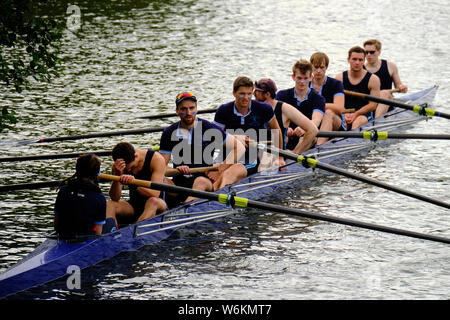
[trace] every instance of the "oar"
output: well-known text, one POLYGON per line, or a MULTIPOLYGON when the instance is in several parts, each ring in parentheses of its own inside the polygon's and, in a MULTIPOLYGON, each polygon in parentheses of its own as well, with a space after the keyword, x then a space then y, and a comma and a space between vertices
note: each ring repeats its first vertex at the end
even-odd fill
POLYGON ((123 135, 129 135, 145 133, 162 132, 165 128, 163 127, 154 127, 150 128, 146 128, 128 130, 94 133, 90 134, 78 135, 67 136, 55 137, 42 138, 34 140, 25 140, 16 142, 17 144, 22 145, 26 145, 36 143, 43 143, 59 141, 73 140, 88 139, 90 138, 105 137, 123 135))
POLYGON ((2 157, 0 158, 0 162, 12 162, 25 161, 40 160, 63 159, 70 158, 74 158, 78 157, 83 154, 94 154, 98 156, 107 156, 111 155, 112 151, 111 150, 108 150, 104 151, 91 151, 71 153, 52 154, 34 155, 27 156, 7 157, 2 157))
POLYGON ((341 175, 363 182, 382 188, 402 194, 410 197, 440 206, 445 208, 450 209, 450 204, 445 202, 412 192, 411 191, 394 186, 388 184, 366 176, 353 173, 332 165, 319 162, 319 161, 313 158, 302 155, 297 155, 284 150, 282 150, 272 147, 258 144, 258 148, 265 150, 267 152, 278 154, 288 159, 295 160, 306 167, 313 168, 317 168, 341 175))
MULTIPOLYGON (((388 233, 411 237, 426 240, 450 244, 450 239, 443 237, 394 228, 359 221, 320 214, 308 212, 299 209, 277 205, 235 196, 231 194, 222 194, 195 190, 187 188, 158 183, 142 180, 135 179, 130 182, 130 184, 149 188, 157 190, 175 193, 182 193, 194 197, 207 199, 229 205, 233 207, 252 208, 292 215, 340 224, 388 233)), ((106 180, 115 181, 119 181, 120 177, 106 174, 100 174, 99 177, 106 180)))
POLYGON ((425 106, 417 105, 413 106, 405 103, 394 100, 385 99, 370 95, 352 91, 344 90, 344 94, 357 97, 363 99, 380 103, 392 106, 396 106, 405 109, 413 111, 421 115, 433 116, 442 117, 450 120, 450 114, 443 113, 432 109, 425 106))
POLYGON ((334 138, 338 137, 349 138, 361 138, 369 140, 373 140, 400 139, 411 139, 434 140, 450 140, 450 134, 412 134, 396 133, 382 132, 374 130, 370 131, 353 132, 351 131, 322 131, 317 134, 317 137, 321 137, 334 138))
MULTIPOLYGON (((211 171, 218 171, 218 167, 216 166, 211 166, 209 167, 203 167, 191 168, 190 171, 191 174, 199 173, 203 173, 211 171)), ((167 177, 171 177, 179 175, 180 173, 181 172, 176 169, 168 168, 167 170, 166 168, 165 176, 167 177)))
MULTIPOLYGON (((70 158, 74 158, 78 157, 83 154, 94 154, 98 156, 108 156, 112 154, 112 150, 105 150, 103 151, 85 151, 72 153, 50 154, 36 155, 24 156, 8 157, 4 157, 0 158, 0 162, 15 162, 22 161, 43 160, 63 159, 70 158)), ((158 152, 159 146, 155 146, 151 149, 158 152)))
MULTIPOLYGON (((64 180, 55 180, 51 181, 35 182, 18 184, 2 185, 0 187, 0 192, 5 192, 21 190, 31 190, 35 189, 46 188, 59 187, 64 180)), ((217 171, 219 167, 200 167, 198 168, 192 168, 190 173, 199 173, 211 171, 217 171)), ((172 177, 178 175, 179 171, 175 169, 166 169, 165 177, 172 177)))
MULTIPOLYGON (((175 113, 164 113, 166 114, 151 115, 138 117, 138 119, 160 119, 168 117, 172 117, 179 116, 175 113)), ((213 113, 216 112, 217 109, 215 108, 211 109, 199 110, 198 109, 197 114, 213 113)))
POLYGON ((42 188, 46 188, 57 187, 61 185, 62 180, 53 180, 55 181, 36 182, 32 183, 14 184, 8 185, 4 185, 0 186, 0 192, 6 192, 20 190, 29 190, 42 188))

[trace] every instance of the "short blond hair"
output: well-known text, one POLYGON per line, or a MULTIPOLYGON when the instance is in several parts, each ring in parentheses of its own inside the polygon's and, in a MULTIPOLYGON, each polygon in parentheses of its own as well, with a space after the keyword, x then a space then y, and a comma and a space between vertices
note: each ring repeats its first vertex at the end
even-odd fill
POLYGON ((367 45, 374 45, 377 51, 381 50, 382 46, 381 42, 376 39, 368 39, 370 40, 366 40, 363 45, 365 47, 367 45))

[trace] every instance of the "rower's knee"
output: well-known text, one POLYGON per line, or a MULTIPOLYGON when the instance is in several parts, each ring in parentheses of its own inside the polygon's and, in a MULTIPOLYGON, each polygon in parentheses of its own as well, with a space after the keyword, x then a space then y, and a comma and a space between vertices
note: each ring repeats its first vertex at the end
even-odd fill
POLYGON ((235 164, 223 173, 223 179, 227 181, 238 181, 246 177, 247 175, 247 171, 244 165, 242 164, 235 164))
POLYGON ((151 197, 147 199, 145 206, 146 210, 147 208, 153 210, 154 210, 158 212, 162 212, 165 211, 166 207, 166 205, 165 201, 160 198, 156 197, 151 197))
POLYGON ((213 188, 212 182, 207 178, 202 176, 197 178, 196 178, 193 184, 192 188, 196 190, 209 191, 211 191, 213 188))

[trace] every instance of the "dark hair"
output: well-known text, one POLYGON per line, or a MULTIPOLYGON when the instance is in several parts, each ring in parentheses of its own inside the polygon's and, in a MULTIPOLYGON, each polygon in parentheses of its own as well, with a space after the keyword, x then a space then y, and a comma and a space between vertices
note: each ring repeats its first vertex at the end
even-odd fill
POLYGON ((306 75, 309 70, 311 76, 313 68, 313 67, 311 63, 308 61, 304 59, 302 59, 298 61, 293 65, 292 70, 292 71, 294 75, 297 70, 302 74, 304 74, 306 75))
POLYGON ((241 77, 236 78, 233 84, 233 92, 237 92, 240 87, 254 87, 253 81, 249 78, 244 76, 239 76, 241 77))
POLYGON ((359 53, 363 53, 365 57, 366 53, 365 51, 362 47, 358 46, 355 46, 351 48, 348 53, 348 58, 350 58, 352 53, 354 52, 359 53))
POLYGON ((114 161, 118 159, 123 159, 127 165, 128 164, 135 160, 135 151, 134 146, 127 142, 120 142, 113 148, 112 152, 112 156, 114 161))
POLYGON ((90 154, 84 154, 79 156, 76 163, 76 174, 77 179, 87 178, 96 181, 100 170, 101 161, 96 155, 90 154))

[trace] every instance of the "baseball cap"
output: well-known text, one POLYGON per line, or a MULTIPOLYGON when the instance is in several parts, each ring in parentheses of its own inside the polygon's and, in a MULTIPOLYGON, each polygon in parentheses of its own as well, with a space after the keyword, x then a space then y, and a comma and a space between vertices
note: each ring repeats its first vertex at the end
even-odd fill
POLYGON ((275 82, 269 78, 264 78, 257 81, 255 83, 255 90, 265 92, 270 92, 271 96, 275 96, 277 89, 275 82))
POLYGON ((197 102, 197 98, 190 92, 181 92, 176 96, 176 100, 175 101, 177 107, 183 100, 189 99, 194 101, 197 102))

